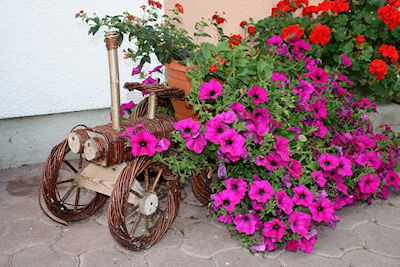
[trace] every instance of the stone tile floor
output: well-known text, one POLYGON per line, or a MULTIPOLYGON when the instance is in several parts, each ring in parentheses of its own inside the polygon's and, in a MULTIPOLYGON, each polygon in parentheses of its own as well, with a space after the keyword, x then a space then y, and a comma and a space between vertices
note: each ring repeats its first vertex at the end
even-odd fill
POLYGON ((393 192, 387 202, 376 201, 370 206, 363 204, 338 211, 341 218, 335 231, 325 226, 318 227, 318 240, 312 254, 306 254, 302 252, 276 251, 263 257, 250 255, 228 231, 224 226, 218 223, 215 216, 206 217, 207 210, 194 197, 189 185, 183 191, 180 212, 175 222, 160 242, 146 251, 134 252, 123 249, 115 243, 108 230, 105 206, 88 220, 64 226, 57 225, 46 217, 40 210, 37 200, 37 186, 41 178, 42 164, 36 164, 13 169, 0 170, 0 266, 150 266, 285 266, 396 266, 400 266, 400 196, 393 192))

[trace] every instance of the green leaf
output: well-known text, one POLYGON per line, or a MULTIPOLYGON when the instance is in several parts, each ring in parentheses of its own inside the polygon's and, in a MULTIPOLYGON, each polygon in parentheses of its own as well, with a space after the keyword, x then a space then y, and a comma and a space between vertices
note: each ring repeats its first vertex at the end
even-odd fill
POLYGON ((207 43, 201 43, 200 46, 201 51, 205 59, 207 60, 211 57, 211 53, 209 48, 209 44, 207 43))
POLYGON ((350 54, 352 51, 354 47, 354 44, 352 40, 349 40, 344 44, 343 49, 344 54, 350 54))

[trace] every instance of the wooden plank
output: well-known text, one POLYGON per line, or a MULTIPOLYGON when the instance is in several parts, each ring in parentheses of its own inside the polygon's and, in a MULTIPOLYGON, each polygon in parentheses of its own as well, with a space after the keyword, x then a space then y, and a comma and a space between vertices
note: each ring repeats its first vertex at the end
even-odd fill
MULTIPOLYGON (((91 162, 85 169, 81 171, 77 178, 77 182, 79 186, 105 195, 110 196, 117 180, 124 167, 126 166, 126 162, 118 165, 114 165, 110 167, 104 167, 96 165, 91 162)), ((143 189, 138 181, 135 179, 131 189, 139 193, 143 194, 143 189)), ((128 198, 128 202, 135 205, 139 204, 140 200, 138 197, 131 193, 128 198)))

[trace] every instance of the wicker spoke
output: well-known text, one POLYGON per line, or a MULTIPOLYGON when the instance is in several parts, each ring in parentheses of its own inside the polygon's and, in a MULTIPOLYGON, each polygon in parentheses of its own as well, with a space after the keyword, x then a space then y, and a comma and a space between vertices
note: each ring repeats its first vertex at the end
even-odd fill
POLYGON ((166 194, 168 193, 171 188, 171 186, 169 186, 167 187, 157 194, 157 197, 160 198, 166 194))
POLYGON ((130 210, 128 214, 127 211, 127 210, 126 208, 124 216, 127 217, 128 217, 139 208, 139 205, 137 205, 133 207, 131 211, 130 210))
POLYGON ((149 171, 147 167, 145 170, 145 192, 148 192, 149 190, 149 171))
POLYGON ((143 198, 143 195, 137 192, 132 189, 130 189, 130 193, 131 193, 135 195, 140 198, 143 198))
POLYGON ((78 207, 80 195, 80 187, 77 187, 76 195, 75 200, 74 208, 74 212, 76 212, 78 207))
POLYGON ((70 194, 71 194, 75 187, 75 185, 71 185, 71 186, 68 190, 67 192, 61 200, 62 203, 67 199, 70 194))
POLYGON ((162 213, 164 213, 164 210, 163 210, 158 207, 155 208, 162 213))
POLYGON ((133 226, 129 235, 131 239, 132 237, 133 239, 133 236, 139 223, 141 217, 141 213, 139 211, 133 226))
POLYGON ((72 181, 76 180, 72 178, 64 181, 61 181, 56 183, 57 185, 70 182, 74 182, 72 181))
POLYGON ((74 166, 68 161, 65 159, 63 161, 74 173, 78 173, 78 172, 74 166))
POLYGON ((149 221, 148 216, 145 215, 145 221, 146 235, 149 235, 150 233, 149 225, 149 221))
POLYGON ((151 192, 155 192, 154 191, 157 185, 163 171, 163 169, 160 169, 152 186, 151 192))

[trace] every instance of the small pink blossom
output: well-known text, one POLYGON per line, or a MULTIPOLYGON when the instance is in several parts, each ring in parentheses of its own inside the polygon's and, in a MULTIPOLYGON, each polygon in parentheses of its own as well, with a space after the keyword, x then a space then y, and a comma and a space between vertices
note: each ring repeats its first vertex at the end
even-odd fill
POLYGON ((312 174, 313 180, 319 184, 322 188, 324 188, 327 181, 324 176, 322 171, 313 171, 312 174))
POLYGON ((170 143, 171 142, 167 139, 165 138, 161 138, 163 139, 159 140, 155 148, 157 152, 160 152, 158 153, 168 150, 170 143))
POLYGON ((287 194, 285 190, 281 190, 275 193, 275 201, 277 205, 278 208, 282 209, 285 213, 289 215, 290 214, 293 212, 293 201, 287 194))
POLYGON ((240 233, 244 233, 248 235, 253 235, 255 231, 260 229, 260 225, 261 223, 259 219, 255 215, 251 214, 247 214, 243 215, 239 213, 237 213, 237 214, 233 221, 236 227, 236 230, 240 233))
POLYGON ((306 237, 308 234, 308 230, 312 223, 312 220, 310 215, 304 212, 294 211, 289 217, 290 227, 293 232, 294 233, 298 234, 301 236, 306 237))
POLYGON ((326 198, 322 197, 315 201, 310 204, 309 209, 312 215, 313 220, 319 222, 323 221, 328 222, 330 222, 334 213, 334 208, 333 204, 329 202, 326 198))
POLYGON ((192 118, 188 118, 188 119, 177 121, 179 122, 174 123, 174 125, 175 129, 180 131, 182 137, 186 139, 192 137, 192 135, 196 134, 200 130, 201 126, 200 122, 195 121, 194 122, 192 118))
POLYGON ((129 140, 131 144, 132 152, 133 156, 137 156, 144 155, 152 156, 155 154, 156 150, 156 146, 158 142, 157 138, 148 131, 144 129, 142 129, 135 135, 131 136, 129 140))
POLYGON ((199 99, 204 100, 210 99, 214 99, 218 98, 218 96, 222 94, 223 87, 222 86, 220 82, 213 80, 208 81, 210 82, 206 82, 201 85, 199 96, 199 99))
POLYGON ((227 215, 220 214, 218 217, 218 221, 226 224, 229 224, 233 222, 233 218, 230 213, 225 214, 227 215))
POLYGON ((262 232, 264 237, 268 237, 276 239, 278 241, 280 241, 282 239, 286 229, 288 229, 288 228, 284 223, 283 221, 280 221, 276 219, 265 223, 264 222, 264 227, 262 232))
POLYGON ((323 153, 318 161, 320 165, 321 168, 326 171, 330 171, 334 169, 338 166, 338 159, 336 156, 326 153, 323 153))
POLYGON ((235 193, 235 194, 239 199, 243 199, 244 198, 247 191, 247 184, 243 179, 242 177, 237 178, 239 179, 230 178, 226 180, 225 181, 225 185, 226 189, 231 191, 235 193))
POLYGON ((301 238, 298 243, 300 249, 305 252, 307 253, 311 253, 313 249, 314 243, 316 242, 316 238, 314 237, 313 237, 309 239, 303 238, 301 238))
POLYGON ((193 151, 198 154, 202 153, 202 152, 207 144, 207 141, 204 134, 198 133, 187 139, 186 140, 186 145, 189 150, 193 151))
POLYGON ((258 106, 259 105, 262 103, 264 103, 268 102, 268 94, 267 90, 256 85, 254 85, 251 90, 250 89, 247 93, 247 96, 252 97, 254 105, 258 106))
POLYGON ((294 252, 298 250, 298 240, 291 239, 289 240, 288 240, 285 246, 285 249, 290 251, 294 251, 294 252))
POLYGON ((369 173, 365 176, 364 176, 358 180, 358 183, 360 187, 361 192, 365 194, 369 194, 372 193, 372 194, 376 193, 380 184, 379 178, 375 176, 371 176, 373 175, 370 173, 369 173))
POLYGON ((297 179, 303 174, 300 162, 299 162, 294 159, 290 159, 290 162, 288 168, 289 171, 294 178, 297 179))
POLYGON ((305 188, 303 184, 300 184, 300 185, 293 188, 294 195, 292 199, 296 205, 301 205, 307 207, 311 204, 315 197, 310 191, 305 188))
POLYGON ((268 202, 268 201, 274 192, 274 191, 270 183, 266 180, 262 180, 260 181, 255 181, 251 184, 250 189, 248 194, 250 199, 256 201, 260 203, 264 203, 268 202))
POLYGON ((240 200, 236 197, 232 191, 226 190, 224 190, 219 193, 212 195, 212 199, 214 202, 214 206, 217 208, 221 206, 227 211, 234 211, 237 204, 239 204, 240 200))

